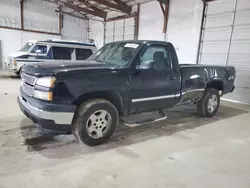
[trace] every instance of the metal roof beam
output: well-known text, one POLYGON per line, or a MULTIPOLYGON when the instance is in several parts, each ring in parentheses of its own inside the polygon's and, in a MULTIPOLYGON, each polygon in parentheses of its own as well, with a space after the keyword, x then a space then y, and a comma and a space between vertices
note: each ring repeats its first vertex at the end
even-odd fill
POLYGON ((91 4, 86 0, 77 0, 77 2, 79 2, 85 5, 89 8, 90 8, 95 11, 104 13, 107 13, 102 10, 91 4))
POLYGON ((131 13, 132 7, 127 5, 121 1, 119 0, 114 0, 115 2, 116 3, 109 2, 111 1, 103 0, 91 0, 96 2, 98 2, 96 3, 102 4, 108 7, 119 10, 126 13, 131 13))
POLYGON ((129 10, 130 12, 128 13, 131 13, 132 7, 127 5, 127 4, 123 2, 120 0, 112 0, 119 6, 124 7, 124 8, 129 10))
POLYGON ((130 18, 135 18, 137 16, 137 12, 127 15, 124 15, 111 18, 106 19, 106 22, 108 22, 120 20, 130 18))
POLYGON ((94 10, 93 11, 86 8, 76 6, 72 4, 66 2, 60 1, 60 4, 62 4, 66 7, 70 8, 78 12, 85 12, 85 13, 100 17, 105 18, 106 18, 107 14, 106 12, 94 10))

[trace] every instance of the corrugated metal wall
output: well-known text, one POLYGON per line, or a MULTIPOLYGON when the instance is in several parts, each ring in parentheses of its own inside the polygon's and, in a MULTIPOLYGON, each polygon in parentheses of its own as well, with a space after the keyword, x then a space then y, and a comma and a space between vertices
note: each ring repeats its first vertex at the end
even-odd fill
POLYGON ((20 28, 21 27, 20 20, 20 1, 18 0, 8 0, 3 2, 1 0, 0 13, 0 24, 1 26, 16 27, 20 28))
MULTIPOLYGON (((0 63, 3 68, 9 54, 18 50, 29 40, 34 40, 57 39, 76 40, 86 42, 88 41, 88 21, 65 15, 63 24, 62 35, 59 35, 59 20, 58 13, 54 12, 57 8, 57 5, 55 3, 51 3, 47 1, 25 0, 24 3, 24 29, 46 32, 57 33, 57 35, 46 34, 42 33, 29 32, 25 31, 2 28, 0 28, 0 39, 2 42, 2 57, 0 57, 0 63)), ((20 0, 1 0, 0 11, 0 26, 16 28, 21 28, 20 13, 20 0)), ((63 11, 71 11, 71 9, 63 9, 63 11)))
POLYGON ((236 90, 232 93, 224 97, 228 99, 250 104, 250 0, 219 0, 217 1, 209 2, 206 7, 206 15, 204 23, 203 30, 200 53, 199 56, 199 63, 203 64, 226 65, 231 65, 235 66, 237 71, 235 82, 236 90))
POLYGON ((104 23, 100 21, 90 20, 89 21, 89 39, 93 39, 95 44, 96 45, 98 49, 102 47, 104 43, 104 23))
POLYGON ((24 28, 26 29, 42 31, 47 32, 59 33, 58 15, 59 14, 54 11, 58 8, 56 4, 43 1, 38 2, 37 0, 25 0, 24 3, 24 28))
POLYGON ((159 2, 155 1, 143 4, 141 6, 139 26, 139 39, 146 40, 158 40, 162 41, 165 40, 173 43, 175 47, 178 57, 180 64, 196 64, 197 52, 199 44, 199 40, 201 24, 203 5, 202 0, 170 0, 169 15, 168 23, 167 28, 167 33, 165 37, 163 30, 163 25, 164 19, 162 11, 160 7, 159 2))
POLYGON ((1 39, 0 41, 0 70, 3 66, 2 59, 2 48, 1 39))
POLYGON ((67 15, 63 15, 63 22, 62 35, 62 39, 69 40, 79 41, 84 42, 88 42, 88 20, 85 20, 77 18, 67 15))
POLYGON ((140 9, 139 24, 139 39, 142 40, 158 40, 163 41, 164 39, 163 27, 164 19, 162 11, 160 7, 159 2, 155 1, 151 1, 153 2, 146 3, 141 5, 140 9))
POLYGON ((106 29, 105 33, 106 33, 105 39, 105 43, 110 43, 108 42, 127 40, 131 40, 135 39, 135 19, 133 18, 126 18, 128 19, 124 19, 115 21, 111 21, 106 23, 106 29))
MULTIPOLYGON (((180 0, 171 0, 170 3, 169 14, 169 18, 167 30, 167 35, 165 36, 163 32, 163 23, 164 17, 158 1, 152 1, 147 3, 141 4, 140 8, 139 23, 139 28, 138 39, 141 40, 161 40, 161 41, 165 39, 173 43, 176 49, 180 63, 187 63, 194 64, 196 63, 197 53, 199 42, 203 4, 201 0, 190 0, 186 1, 180 0)), ((114 40, 123 39, 122 21, 120 22, 108 22, 106 25, 106 29, 105 42, 111 42, 114 40)), ((94 21, 90 21, 90 38, 93 38, 100 48, 103 43, 103 39, 102 35, 103 31, 102 23, 94 23, 94 21)), ((133 38, 134 29, 134 23, 133 18, 125 20, 124 40, 133 38)), ((114 17, 123 15, 116 12, 112 12, 108 14, 108 18, 112 18, 114 17)), ((133 6, 133 12, 137 11, 137 6, 133 6)))

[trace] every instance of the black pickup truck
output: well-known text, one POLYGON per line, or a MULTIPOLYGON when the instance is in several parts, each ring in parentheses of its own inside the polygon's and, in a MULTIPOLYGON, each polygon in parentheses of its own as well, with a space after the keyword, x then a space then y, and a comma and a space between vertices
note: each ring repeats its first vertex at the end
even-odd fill
POLYGON ((197 104, 197 110, 203 117, 212 117, 218 110, 221 96, 234 90, 235 68, 230 66, 217 66, 189 64, 180 65, 174 48, 172 44, 167 42, 153 41, 141 41, 133 40, 109 43, 98 51, 86 61, 78 62, 70 62, 64 61, 52 63, 40 63, 24 66, 21 73, 22 82, 18 99, 19 105, 24 114, 40 127, 46 130, 54 131, 62 133, 71 133, 75 134, 86 144, 91 146, 101 144, 107 140, 112 136, 119 121, 119 117, 129 116, 128 115, 150 111, 155 111, 183 104, 197 104))

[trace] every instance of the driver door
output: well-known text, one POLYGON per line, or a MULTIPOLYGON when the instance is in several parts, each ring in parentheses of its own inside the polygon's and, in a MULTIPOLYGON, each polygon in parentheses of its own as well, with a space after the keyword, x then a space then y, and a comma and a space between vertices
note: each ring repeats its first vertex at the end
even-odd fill
POLYGON ((142 112, 162 109, 171 107, 175 105, 178 101, 180 94, 181 83, 180 78, 180 72, 173 69, 173 67, 170 50, 168 50, 168 47, 164 45, 150 45, 141 56, 140 61, 135 74, 131 75, 130 82, 130 92, 131 104, 130 113, 138 112, 142 112))

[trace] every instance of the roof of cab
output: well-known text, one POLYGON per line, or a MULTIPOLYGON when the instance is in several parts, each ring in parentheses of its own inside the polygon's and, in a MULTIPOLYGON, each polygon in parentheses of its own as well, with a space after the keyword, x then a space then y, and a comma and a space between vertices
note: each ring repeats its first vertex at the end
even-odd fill
POLYGON ((118 41, 110 42, 111 43, 116 43, 117 42, 117 43, 121 42, 122 44, 122 42, 129 43, 140 43, 138 44, 145 43, 153 44, 151 43, 156 44, 167 44, 165 43, 170 44, 172 44, 170 42, 162 41, 148 40, 125 40, 123 41, 118 41))

